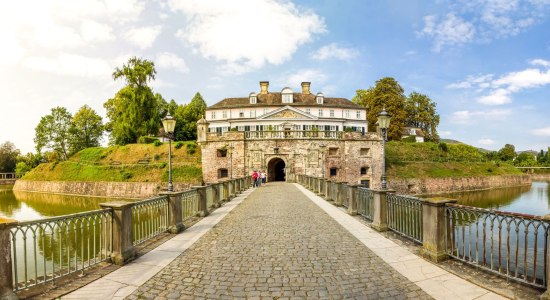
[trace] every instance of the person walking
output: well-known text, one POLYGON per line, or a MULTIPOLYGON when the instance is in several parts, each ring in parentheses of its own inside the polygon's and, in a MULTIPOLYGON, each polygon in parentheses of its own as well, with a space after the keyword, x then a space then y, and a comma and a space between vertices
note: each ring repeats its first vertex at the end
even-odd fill
POLYGON ((259 175, 259 174, 255 169, 252 174, 253 187, 258 187, 259 180, 258 180, 260 176, 259 175))
POLYGON ((264 170, 262 170, 260 174, 261 178, 262 184, 265 184, 266 182, 266 171, 264 170))

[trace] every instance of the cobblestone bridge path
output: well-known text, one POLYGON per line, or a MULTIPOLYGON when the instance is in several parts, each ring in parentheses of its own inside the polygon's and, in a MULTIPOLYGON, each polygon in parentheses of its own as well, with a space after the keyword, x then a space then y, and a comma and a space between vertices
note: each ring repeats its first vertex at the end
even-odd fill
POLYGON ((161 298, 172 299, 204 298, 213 299, 253 298, 283 299, 302 298, 329 298, 333 299, 350 298, 371 299, 386 298, 397 299, 412 298, 416 299, 429 298, 419 287, 398 273, 368 249, 310 200, 291 183, 269 183, 256 190, 217 225, 165 268, 134 292, 126 299, 161 298))

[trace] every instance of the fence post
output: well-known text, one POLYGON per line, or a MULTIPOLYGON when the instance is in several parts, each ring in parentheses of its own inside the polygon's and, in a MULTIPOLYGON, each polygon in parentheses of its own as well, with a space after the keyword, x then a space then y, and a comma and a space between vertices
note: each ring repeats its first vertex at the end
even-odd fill
POLYGON ((13 290, 12 264, 13 264, 11 257, 11 247, 10 228, 17 224, 17 220, 7 219, 3 219, 0 224, 0 299, 12 300, 13 299, 18 299, 13 290))
MULTIPOLYGON (((547 284, 547 288, 546 290, 540 297, 541 300, 549 300, 550 298, 550 293, 548 283, 547 284)), ((550 221, 550 214, 547 214, 541 217, 547 222, 550 221)), ((548 277, 550 274, 550 268, 547 268, 546 274, 546 278, 550 278, 550 277, 548 277)), ((550 251, 548 251, 547 254, 546 260, 547 262, 550 257, 550 251)), ((550 232, 550 228, 546 230, 550 232)), ((549 234, 549 232, 547 232, 544 234, 549 234)))
POLYGON ((328 201, 333 201, 333 198, 332 200, 331 195, 332 181, 328 179, 325 182, 325 200, 328 201))
POLYGON ((448 257, 446 252, 446 248, 448 241, 446 235, 446 222, 445 213, 446 203, 456 203, 456 200, 437 198, 431 198, 429 199, 425 199, 422 203, 422 210, 423 242, 423 246, 420 252, 422 256, 436 262, 445 261, 448 257))
POLYGON ((349 200, 348 208, 347 213, 353 216, 357 215, 358 211, 358 189, 359 185, 357 184, 348 184, 348 194, 347 196, 349 200))
POLYGON ((217 208, 221 206, 220 201, 220 184, 218 183, 214 183, 210 185, 212 186, 212 191, 213 205, 216 209, 217 208))
POLYGON ((321 178, 320 181, 320 186, 318 195, 321 196, 325 196, 326 190, 325 185, 326 187, 326 180, 325 178, 321 178))
POLYGON ((199 200, 198 210, 199 214, 200 217, 204 217, 208 215, 209 214, 207 205, 206 192, 206 186, 194 186, 191 188, 196 189, 196 190, 199 200))
POLYGON ((221 201, 227 202, 230 201, 228 187, 229 189, 229 184, 227 180, 221 182, 223 188, 222 190, 221 197, 222 195, 221 201))
POLYGON ((337 182, 336 185, 336 199, 334 200, 334 204, 337 206, 342 206, 343 204, 343 197, 347 196, 345 195, 344 194, 344 184, 346 184, 346 182, 337 182))
POLYGON ((122 265, 134 259, 137 253, 136 249, 133 245, 133 236, 132 211, 133 203, 120 201, 116 202, 100 203, 101 208, 111 208, 113 212, 112 241, 112 249, 111 258, 112 262, 118 265, 122 265))
POLYGON ((388 193, 394 193, 394 190, 373 190, 373 199, 374 203, 373 208, 373 221, 371 225, 375 230, 380 231, 388 231, 387 216, 387 202, 386 197, 388 193))
POLYGON ((181 196, 181 192, 160 192, 159 195, 168 197, 168 229, 171 234, 176 234, 184 230, 185 228, 182 221, 182 213, 181 196))

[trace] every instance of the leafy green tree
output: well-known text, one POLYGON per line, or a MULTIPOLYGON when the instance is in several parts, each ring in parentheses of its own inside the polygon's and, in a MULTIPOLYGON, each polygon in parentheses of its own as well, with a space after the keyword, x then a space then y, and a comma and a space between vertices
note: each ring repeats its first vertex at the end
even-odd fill
POLYGON ((95 111, 85 104, 73 117, 70 130, 70 149, 72 154, 86 148, 100 146, 100 142, 102 138, 104 126, 103 127, 102 119, 95 111))
POLYGON ((178 106, 175 112, 176 124, 175 132, 175 136, 176 140, 181 141, 196 140, 197 128, 197 121, 204 115, 206 108, 206 103, 203 98, 198 91, 188 105, 182 105, 178 106))
POLYGON ((367 119, 369 130, 372 131, 376 128, 376 124, 378 115, 384 107, 391 116, 390 126, 388 132, 388 139, 393 140, 400 140, 402 131, 405 126, 407 115, 405 109, 405 104, 406 98, 404 94, 404 90, 394 78, 386 77, 377 81, 374 87, 364 90, 357 90, 356 95, 352 101, 367 108, 367 119))
POLYGON ((27 154, 18 156, 17 161, 19 162, 23 162, 28 166, 31 168, 34 168, 44 161, 45 161, 44 158, 41 153, 36 153, 28 152, 27 154))
POLYGON ((22 177, 23 176, 32 169, 30 166, 25 163, 26 162, 21 161, 16 164, 15 171, 18 177, 22 177))
POLYGON ((37 152, 41 153, 43 149, 50 149, 58 154, 59 159, 65 160, 69 158, 70 139, 70 135, 69 131, 71 124, 72 117, 65 107, 56 107, 51 110, 51 114, 42 117, 39 123, 35 129, 35 137, 34 141, 36 146, 37 152))
POLYGON ((20 152, 12 142, 7 141, 0 145, 0 172, 14 172, 17 162, 17 158, 20 152))
POLYGON ((514 161, 514 165, 519 166, 525 166, 523 167, 531 166, 535 166, 537 165, 537 161, 535 159, 535 155, 531 154, 533 153, 525 152, 523 152, 519 154, 514 161))
POLYGON ((505 146, 498 151, 498 158, 503 161, 512 161, 516 156, 515 148, 514 145, 508 144, 505 145, 505 146))
POLYGON ((426 141, 438 142, 439 138, 437 131, 437 127, 440 121, 440 117, 436 111, 436 103, 431 100, 428 96, 419 93, 413 92, 408 97, 405 102, 405 110, 407 115, 406 126, 411 127, 416 127, 422 129, 425 135, 426 141))
POLYGON ((117 92, 115 96, 107 101, 104 105, 107 111, 107 116, 110 120, 106 124, 105 128, 110 134, 110 143, 122 145, 130 143, 135 143, 140 136, 151 135, 156 135, 161 127, 161 117, 159 113, 159 97, 153 93, 152 89, 147 84, 149 81, 154 80, 156 72, 152 61, 132 57, 127 64, 123 65, 122 69, 116 68, 113 77, 116 80, 121 78, 125 79, 127 85, 117 92))

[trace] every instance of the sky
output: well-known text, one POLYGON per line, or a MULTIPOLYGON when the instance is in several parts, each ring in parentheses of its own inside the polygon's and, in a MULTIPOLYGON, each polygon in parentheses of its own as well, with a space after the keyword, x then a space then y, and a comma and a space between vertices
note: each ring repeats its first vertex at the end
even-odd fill
POLYGON ((167 100, 173 99, 179 104, 188 103, 196 92, 200 92, 209 106, 227 97, 245 97, 252 91, 259 92, 259 81, 270 81, 269 91, 279 91, 286 85, 299 92, 301 81, 310 81, 312 93, 323 92, 326 96, 353 98, 357 90, 370 88, 382 77, 394 77, 408 94, 416 92, 428 95, 436 104, 441 120, 438 130, 441 137, 458 140, 482 148, 497 150, 508 144, 514 144, 517 150, 546 150, 550 143, 550 0, 460 0, 456 1, 396 0, 375 1, 349 0, 235 0, 229 1, 193 0, 152 1, 130 0, 43 0, 31 1, 19 0, 1 3, 0 14, 0 143, 11 140, 23 153, 34 152, 34 130, 41 118, 58 106, 66 107, 73 114, 86 103, 106 120, 103 104, 123 86, 125 82, 112 80, 112 72, 133 56, 154 61, 158 75, 150 85, 167 100))

